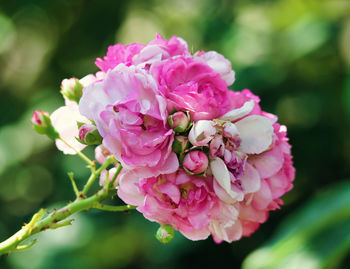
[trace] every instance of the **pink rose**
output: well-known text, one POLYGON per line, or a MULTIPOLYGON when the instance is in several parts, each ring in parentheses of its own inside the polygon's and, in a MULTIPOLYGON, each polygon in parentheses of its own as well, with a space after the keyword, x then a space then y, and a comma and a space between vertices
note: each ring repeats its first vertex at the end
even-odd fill
POLYGON ((133 43, 125 46, 119 43, 108 47, 107 55, 103 59, 99 58, 96 59, 95 63, 103 72, 107 72, 108 70, 113 68, 122 63, 127 66, 134 65, 141 65, 142 68, 153 63, 159 61, 175 56, 180 55, 190 57, 191 55, 188 50, 187 43, 182 39, 174 36, 168 40, 163 39, 158 33, 155 40, 153 40, 147 45, 137 43, 133 43))
POLYGON ((143 66, 147 68, 154 63, 176 56, 192 57, 188 49, 187 43, 181 38, 174 36, 168 40, 162 39, 161 35, 157 34, 156 39, 153 40, 147 45, 137 54, 133 58, 133 65, 139 65, 143 66))
POLYGON ((171 151, 172 144, 174 137, 173 130, 167 126, 167 121, 168 115, 166 109, 166 102, 164 98, 158 90, 154 79, 143 70, 133 66, 128 67, 123 64, 119 64, 115 69, 108 71, 104 79, 91 85, 83 89, 83 95, 79 103, 80 112, 88 118, 94 121, 103 139, 103 144, 122 164, 126 169, 141 169, 147 175, 157 175, 161 173, 177 171, 178 166, 178 161, 175 153, 171 151))
POLYGON ((133 43, 125 46, 119 43, 116 44, 108 47, 107 55, 102 59, 101 58, 97 58, 95 62, 96 66, 100 68, 103 72, 107 72, 110 69, 112 69, 121 63, 126 64, 124 65, 129 66, 132 64, 132 60, 133 56, 140 52, 141 50, 145 45, 137 43, 133 43))
POLYGON ((166 97, 168 102, 168 110, 170 111, 174 108, 177 110, 186 110, 190 111, 192 119, 196 121, 203 119, 211 119, 218 118, 231 108, 229 93, 226 83, 222 78, 207 65, 198 61, 193 60, 192 58, 179 57, 153 64, 150 70, 151 73, 158 83, 160 89, 166 97))
POLYGON ((217 200, 216 196, 212 188, 212 177, 200 177, 190 176, 181 169, 175 173, 146 178, 129 171, 121 175, 119 181, 118 196, 125 202, 137 206, 137 210, 141 212, 148 219, 163 224, 169 224, 179 231, 187 237, 193 240, 199 240, 207 238, 210 234, 209 228, 211 221, 211 217, 219 214, 213 210, 217 200))

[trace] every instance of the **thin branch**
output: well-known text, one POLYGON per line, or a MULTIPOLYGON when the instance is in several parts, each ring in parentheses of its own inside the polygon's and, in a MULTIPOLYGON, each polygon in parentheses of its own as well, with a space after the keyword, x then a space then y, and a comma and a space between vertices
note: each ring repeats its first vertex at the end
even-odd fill
POLYGON ((74 179, 74 175, 71 171, 70 173, 69 171, 68 176, 71 182, 74 192, 76 196, 76 198, 80 197, 80 193, 77 187, 76 183, 74 179))
POLYGON ((61 138, 57 138, 60 140, 66 145, 70 148, 80 157, 91 167, 94 166, 94 162, 91 160, 84 154, 80 151, 79 151, 72 146, 70 144, 60 137, 61 138))
POLYGON ((126 211, 136 209, 136 206, 128 205, 118 206, 106 205, 99 203, 95 204, 94 204, 92 208, 98 209, 106 211, 118 212, 122 211, 126 211))

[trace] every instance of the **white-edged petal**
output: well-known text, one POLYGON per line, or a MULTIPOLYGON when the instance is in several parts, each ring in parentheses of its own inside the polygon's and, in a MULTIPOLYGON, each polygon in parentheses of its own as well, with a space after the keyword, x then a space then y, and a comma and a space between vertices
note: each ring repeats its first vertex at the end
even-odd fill
POLYGON ((195 59, 205 63, 211 67, 215 72, 219 73, 222 79, 226 82, 228 86, 232 85, 235 80, 235 73, 232 69, 231 62, 222 55, 214 51, 209 51, 202 54, 199 56, 195 56, 195 59))
POLYGON ((274 130, 271 121, 267 118, 262 116, 256 115, 251 115, 253 116, 248 116, 239 121, 235 123, 238 130, 240 134, 240 137, 242 141, 239 150, 245 153, 250 154, 258 154, 263 152, 268 149, 272 142, 272 136, 274 130))
POLYGON ((231 182, 229 172, 226 165, 223 160, 217 157, 218 158, 216 158, 210 162, 210 167, 213 175, 218 184, 230 195, 233 200, 237 197, 237 193, 231 190, 231 182))
POLYGON ((239 108, 232 110, 223 115, 220 119, 222 120, 229 121, 234 121, 240 118, 249 114, 253 109, 255 104, 253 100, 251 100, 246 102, 245 102, 243 106, 239 108))
POLYGON ((216 128, 214 127, 215 123, 213 121, 205 120, 200 120, 195 123, 194 124, 191 129, 188 138, 192 145, 197 146, 207 146, 207 145, 213 138, 216 133, 216 128))

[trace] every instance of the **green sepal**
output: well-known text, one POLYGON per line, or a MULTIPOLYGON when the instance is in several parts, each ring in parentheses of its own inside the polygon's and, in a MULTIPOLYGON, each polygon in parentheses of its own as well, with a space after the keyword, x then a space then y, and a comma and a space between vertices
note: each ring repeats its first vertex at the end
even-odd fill
POLYGON ((158 241, 164 244, 168 243, 173 239, 175 235, 175 231, 173 227, 169 225, 161 225, 158 229, 155 235, 158 241))

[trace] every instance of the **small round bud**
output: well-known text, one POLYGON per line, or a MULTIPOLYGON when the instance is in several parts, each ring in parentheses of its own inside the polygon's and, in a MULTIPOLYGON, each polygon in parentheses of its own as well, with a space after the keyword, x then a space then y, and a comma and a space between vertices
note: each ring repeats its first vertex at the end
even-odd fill
POLYGON ((111 156, 112 154, 109 150, 102 145, 100 145, 95 148, 95 159, 101 164, 103 164, 107 159, 107 158, 111 156))
POLYGON ((95 125, 89 124, 85 124, 81 126, 79 130, 79 140, 83 143, 87 145, 98 145, 102 143, 102 138, 97 129, 95 125))
POLYGON ((31 121, 36 132, 40 134, 46 134, 49 138, 54 139, 60 138, 59 137, 59 135, 55 128, 52 125, 49 113, 44 111, 36 110, 33 113, 31 121))
POLYGON ((71 78, 69 79, 64 79, 61 84, 61 92, 63 96, 72 101, 79 103, 79 101, 82 96, 82 92, 83 86, 79 81, 77 78, 71 78))
POLYGON ((204 152, 196 150, 197 151, 192 151, 188 153, 185 157, 183 161, 183 167, 186 172, 191 175, 205 175, 205 173, 208 167, 208 158, 206 154, 204 152))
POLYGON ((183 136, 175 136, 174 139, 174 143, 173 141, 172 148, 173 152, 178 153, 176 154, 181 154, 188 148, 190 144, 187 137, 183 136))
POLYGON ((155 235, 155 236, 161 243, 166 244, 164 243, 168 243, 174 238, 175 232, 174 234, 174 229, 172 226, 168 225, 161 225, 157 231, 155 235))
POLYGON ((190 126, 190 116, 188 112, 186 112, 178 111, 168 117, 168 123, 170 127, 171 128, 176 132, 184 132, 188 130, 190 126))

